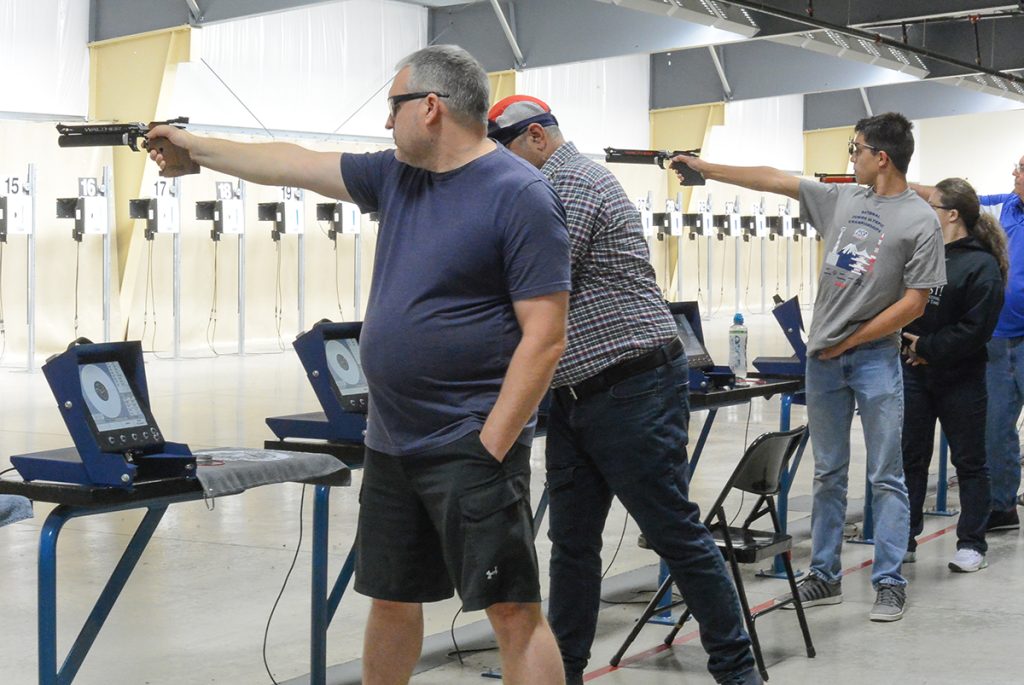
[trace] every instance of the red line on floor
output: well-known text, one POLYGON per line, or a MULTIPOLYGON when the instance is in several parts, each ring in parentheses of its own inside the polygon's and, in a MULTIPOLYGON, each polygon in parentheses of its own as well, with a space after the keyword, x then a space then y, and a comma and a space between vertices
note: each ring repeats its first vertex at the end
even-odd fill
MULTIPOLYGON (((584 681, 590 681, 646 659, 667 650, 672 646, 679 645, 692 641, 699 636, 699 631, 695 630, 674 640, 671 645, 659 645, 621 660, 619 666, 605 666, 601 668, 587 673, 584 677, 584 681)), ((945 528, 918 539, 918 545, 924 544, 955 530, 957 526, 954 524, 945 528)), ((873 557, 861 563, 843 570, 842 574, 845 576, 862 570, 871 566, 873 562, 873 557)), ((752 613, 755 614, 776 604, 774 598, 751 608, 752 613)))

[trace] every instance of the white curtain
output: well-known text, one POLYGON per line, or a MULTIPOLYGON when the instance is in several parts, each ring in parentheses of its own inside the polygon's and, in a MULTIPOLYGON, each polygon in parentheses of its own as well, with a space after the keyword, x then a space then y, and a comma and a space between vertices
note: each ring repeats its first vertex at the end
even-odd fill
POLYGON ((368 136, 385 136, 386 94, 398 60, 427 44, 427 9, 391 0, 347 0, 206 26, 194 34, 193 62, 178 67, 172 110, 189 112, 194 123, 260 129, 262 125, 272 130, 290 130, 368 136))
POLYGON ((517 93, 538 97, 549 105, 558 120, 564 135, 575 143, 581 152, 598 154, 606 147, 635 148, 648 149, 650 142, 649 100, 650 59, 647 54, 620 57, 524 70, 517 78, 517 93))
POLYGON ((88 56, 89 3, 84 0, 0 0, 0 112, 24 114, 85 117, 88 111, 89 63, 88 56))

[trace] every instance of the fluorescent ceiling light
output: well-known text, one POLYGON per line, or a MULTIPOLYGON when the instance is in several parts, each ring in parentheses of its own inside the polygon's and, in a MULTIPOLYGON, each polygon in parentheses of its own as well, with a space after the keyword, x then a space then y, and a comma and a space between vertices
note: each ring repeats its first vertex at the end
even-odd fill
POLYGON ((1008 98, 1024 103, 1024 87, 1020 83, 988 74, 977 73, 952 78, 948 81, 956 86, 961 87, 991 95, 1008 98))
POLYGON ((924 78, 930 72, 917 55, 888 45, 873 42, 859 37, 847 35, 828 29, 820 31, 814 31, 785 36, 774 37, 769 40, 775 42, 890 69, 918 78, 924 78))
POLYGON ((597 0, 597 1, 622 7, 672 17, 749 37, 756 35, 760 28, 746 9, 738 8, 713 0, 597 0))

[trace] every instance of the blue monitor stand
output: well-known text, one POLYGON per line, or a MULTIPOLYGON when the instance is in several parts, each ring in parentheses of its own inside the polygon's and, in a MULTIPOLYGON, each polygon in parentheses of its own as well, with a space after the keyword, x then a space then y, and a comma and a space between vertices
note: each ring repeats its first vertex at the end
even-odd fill
POLYGON ((25 481, 48 481, 129 489, 138 481, 174 478, 195 478, 195 460, 187 445, 165 441, 151 412, 141 345, 138 341, 95 344, 80 337, 64 352, 50 358, 41 368, 56 400, 62 417, 74 443, 74 447, 11 456, 11 462, 25 481))
MULTIPOLYGON (((265 441, 265 448, 299 451, 331 452, 331 445, 344 445, 361 444, 366 430, 367 384, 360 364, 358 341, 361 322, 334 322, 322 320, 296 338, 293 344, 322 409, 316 412, 267 418, 266 423, 279 440, 265 441)), ((350 463, 351 454, 345 460, 350 463)))

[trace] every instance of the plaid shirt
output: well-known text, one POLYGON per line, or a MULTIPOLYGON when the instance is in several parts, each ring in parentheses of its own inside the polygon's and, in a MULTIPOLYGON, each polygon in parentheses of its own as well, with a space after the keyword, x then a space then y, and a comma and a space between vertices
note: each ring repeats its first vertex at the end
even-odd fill
POLYGON ((574 385, 620 362, 640 356, 664 344, 678 333, 658 287, 638 213, 618 181, 608 170, 580 154, 573 144, 567 142, 557 149, 540 170, 548 177, 565 206, 571 246, 572 288, 569 312, 568 344, 554 376, 552 387, 574 385))

